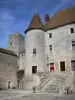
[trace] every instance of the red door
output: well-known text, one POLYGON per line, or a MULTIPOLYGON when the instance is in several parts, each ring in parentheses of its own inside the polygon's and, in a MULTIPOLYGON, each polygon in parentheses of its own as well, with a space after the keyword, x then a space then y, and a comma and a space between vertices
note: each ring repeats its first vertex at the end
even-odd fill
POLYGON ((50 63, 50 71, 54 71, 54 63, 50 63))

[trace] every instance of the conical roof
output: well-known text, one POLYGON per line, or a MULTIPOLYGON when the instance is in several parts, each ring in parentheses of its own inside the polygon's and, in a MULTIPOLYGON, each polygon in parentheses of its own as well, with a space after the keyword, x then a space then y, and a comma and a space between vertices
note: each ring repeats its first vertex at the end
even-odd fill
POLYGON ((33 16, 28 28, 26 31, 33 29, 40 29, 44 30, 44 28, 41 20, 38 14, 39 13, 35 13, 33 16))

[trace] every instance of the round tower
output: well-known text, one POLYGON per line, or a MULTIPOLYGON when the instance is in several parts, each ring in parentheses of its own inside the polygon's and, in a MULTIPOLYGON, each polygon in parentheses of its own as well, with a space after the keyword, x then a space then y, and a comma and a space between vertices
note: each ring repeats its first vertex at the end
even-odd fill
POLYGON ((40 81, 40 78, 36 75, 40 72, 44 72, 45 60, 45 38, 44 34, 45 36, 43 25, 39 16, 36 12, 32 18, 31 22, 28 28, 25 32, 25 78, 26 76, 25 81, 26 85, 25 86, 29 88, 33 88, 31 87, 38 85, 40 81))

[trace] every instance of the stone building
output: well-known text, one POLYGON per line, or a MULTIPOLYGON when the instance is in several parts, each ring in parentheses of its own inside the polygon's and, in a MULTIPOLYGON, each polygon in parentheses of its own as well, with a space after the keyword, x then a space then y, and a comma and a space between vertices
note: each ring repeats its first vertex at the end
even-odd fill
MULTIPOLYGON (((43 24, 37 12, 34 14, 28 28, 25 31, 25 36, 21 35, 20 33, 10 34, 8 38, 8 50, 4 50, 7 51, 11 50, 11 52, 14 52, 16 56, 15 59, 17 59, 17 61, 13 64, 16 64, 17 65, 13 67, 15 70, 13 72, 16 76, 14 77, 17 81, 13 81, 16 83, 17 82, 17 87, 15 88, 27 89, 31 89, 35 86, 37 89, 41 89, 41 91, 55 92, 59 92, 57 91, 64 93, 68 88, 70 91, 74 91, 75 93, 75 74, 74 76, 75 68, 75 12, 75 6, 72 7, 58 12, 52 17, 51 19, 47 13, 44 17, 45 19, 45 23, 43 24), (15 73, 16 70, 16 75, 15 73), (15 69, 17 68, 17 70, 15 69), (16 77, 18 78, 15 78, 16 77)), ((9 68, 7 67, 6 67, 7 69, 9 68)), ((10 78, 9 80, 11 81, 10 78)), ((14 57, 12 58, 14 59, 14 57)), ((10 68, 12 70, 10 66, 10 68)), ((5 60, 4 61, 5 63, 5 60)), ((11 74, 10 75, 11 77, 11 74)))
POLYGON ((17 78, 16 74, 17 68, 17 62, 18 56, 12 51, 6 49, 0 48, 0 88, 6 88, 4 89, 9 88, 9 89, 17 87, 17 78))

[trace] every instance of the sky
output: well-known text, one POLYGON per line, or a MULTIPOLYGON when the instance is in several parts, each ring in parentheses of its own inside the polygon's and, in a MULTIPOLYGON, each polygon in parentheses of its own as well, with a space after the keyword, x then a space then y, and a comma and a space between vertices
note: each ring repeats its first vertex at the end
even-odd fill
POLYGON ((18 32, 24 35, 24 31, 27 29, 32 17, 36 11, 36 9, 38 13, 41 18, 41 19, 44 24, 44 16, 45 14, 49 14, 50 16, 50 18, 57 12, 64 9, 74 6, 75 6, 75 0, 0 0, 0 48, 7 48, 8 39, 8 35, 14 33, 18 32))

